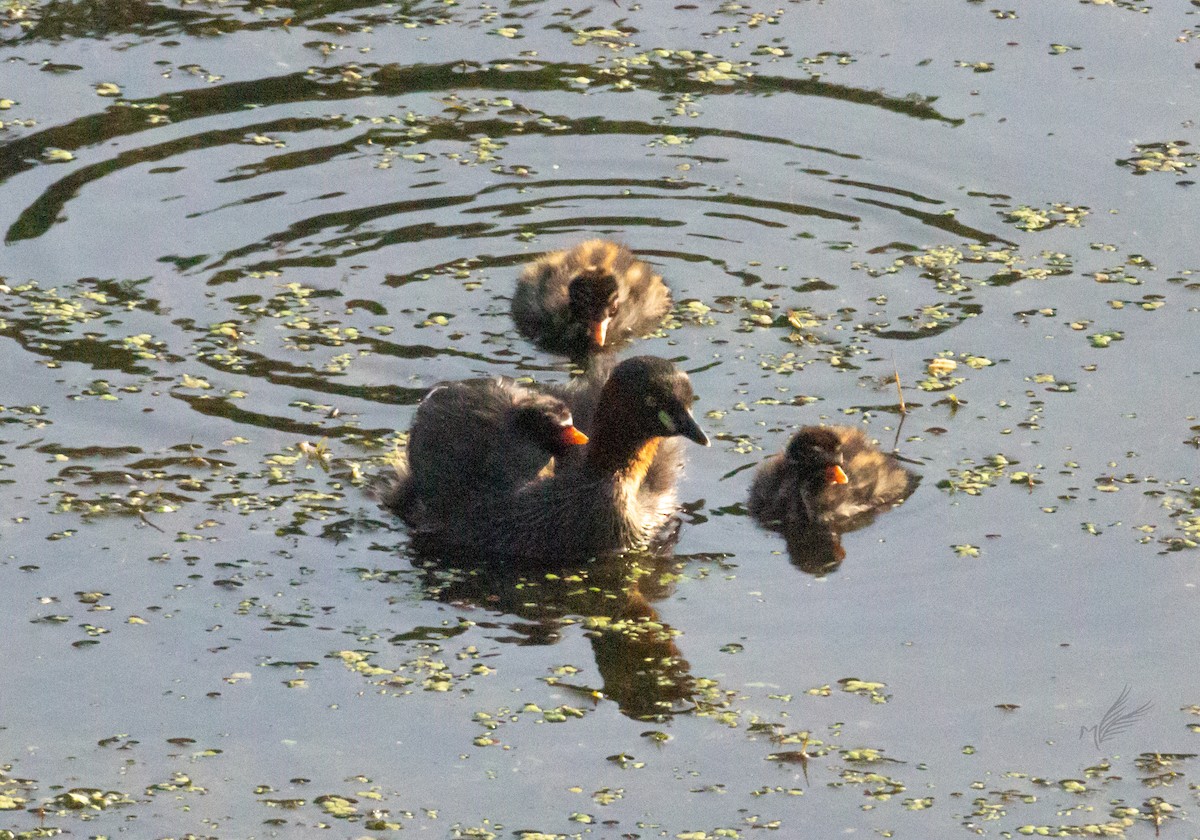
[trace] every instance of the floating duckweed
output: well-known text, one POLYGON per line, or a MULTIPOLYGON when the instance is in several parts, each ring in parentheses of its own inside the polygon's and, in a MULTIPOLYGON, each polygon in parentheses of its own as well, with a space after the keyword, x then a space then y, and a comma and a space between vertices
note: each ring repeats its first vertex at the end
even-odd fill
POLYGON ((1124 337, 1124 332, 1112 330, 1089 335, 1088 338, 1093 347, 1102 348, 1108 347, 1115 341, 1121 341, 1124 337))
POLYGON ((74 811, 90 810, 103 811, 114 806, 136 804, 134 800, 124 793, 88 788, 73 788, 54 797, 53 803, 58 807, 74 811))
POLYGON ((1020 463, 1009 459, 1001 453, 983 458, 984 463, 979 465, 968 459, 963 463, 970 465, 963 468, 949 470, 950 477, 938 482, 937 487, 953 492, 962 492, 971 495, 980 495, 986 488, 995 486, 999 479, 1008 474, 1008 468, 1020 463))
POLYGON ((1132 275, 1125 271, 1123 267, 1118 267, 1108 270, 1095 272, 1091 275, 1097 283, 1108 284, 1115 284, 1119 283, 1129 285, 1142 285, 1142 280, 1136 276, 1132 275))
POLYGON ((923 254, 913 256, 910 260, 913 264, 926 269, 938 271, 944 271, 963 262, 964 255, 961 250, 952 246, 947 245, 928 248, 923 254))
POLYGON ((1196 165, 1200 155, 1193 152, 1186 152, 1182 149, 1189 144, 1183 141, 1168 141, 1134 145, 1131 158, 1116 160, 1117 165, 1132 169, 1133 175, 1143 175, 1153 172, 1162 172, 1176 174, 1196 165))
POLYGON ((878 773, 871 772, 865 773, 845 768, 840 775, 843 781, 832 785, 834 787, 849 784, 862 786, 864 795, 880 801, 885 801, 898 794, 903 793, 907 787, 899 781, 878 773))
POLYGON ((678 146, 692 143, 694 138, 685 135, 671 134, 665 134, 646 144, 648 147, 661 146, 678 146))
POLYGON ((1037 210, 1024 204, 1004 214, 1006 219, 1021 229, 1032 232, 1046 230, 1061 225, 1072 227, 1080 227, 1083 219, 1090 211, 1085 207, 1076 207, 1061 203, 1054 203, 1046 210, 1037 210))
POLYGON ((948 376, 958 368, 958 363, 952 359, 935 359, 929 362, 928 370, 933 376, 937 377, 948 376))
POLYGON ((181 772, 175 772, 169 781, 151 784, 146 789, 147 795, 153 795, 157 792, 180 792, 203 793, 208 792, 205 788, 195 785, 188 775, 181 772))
POLYGON ((193 376, 185 373, 181 377, 181 385, 186 388, 190 388, 207 390, 213 387, 207 380, 202 377, 193 376))
POLYGON ((844 678, 837 681, 843 692, 869 697, 873 703, 885 703, 890 699, 890 695, 884 694, 882 690, 887 687, 885 683, 864 681, 857 678, 844 678))
POLYGON ((609 788, 603 788, 591 794, 593 801, 602 806, 609 805, 623 798, 624 793, 624 789, 619 788, 614 790, 609 788))
POLYGON ((335 818, 342 819, 347 819, 358 815, 357 805, 354 800, 345 797, 333 795, 323 795, 315 798, 314 802, 322 808, 326 813, 335 818))
POLYGON ((564 722, 569 718, 581 718, 585 716, 584 710, 566 705, 562 705, 553 709, 542 711, 542 719, 547 722, 556 723, 564 722))

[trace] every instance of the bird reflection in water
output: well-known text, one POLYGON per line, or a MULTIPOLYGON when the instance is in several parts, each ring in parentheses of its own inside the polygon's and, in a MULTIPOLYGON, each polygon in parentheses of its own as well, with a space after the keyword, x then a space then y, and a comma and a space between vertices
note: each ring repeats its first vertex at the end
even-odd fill
POLYGON ((634 552, 557 567, 535 564, 484 562, 473 556, 424 555, 414 558, 427 598, 470 610, 485 610, 495 615, 492 620, 473 619, 476 626, 507 630, 511 634, 496 640, 524 644, 555 644, 569 628, 582 626, 591 644, 602 684, 598 686, 572 682, 570 678, 552 677, 549 682, 593 701, 613 700, 624 715, 637 720, 659 721, 694 708, 695 681, 676 643, 678 632, 661 620, 653 604, 669 596, 684 562, 670 554, 668 546, 658 544, 653 552, 634 552))

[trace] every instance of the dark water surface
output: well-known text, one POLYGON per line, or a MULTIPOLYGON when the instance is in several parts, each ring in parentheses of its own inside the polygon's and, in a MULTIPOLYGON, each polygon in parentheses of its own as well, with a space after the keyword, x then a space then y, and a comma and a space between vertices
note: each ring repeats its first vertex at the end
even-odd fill
POLYGON ((1197 640, 1200 257, 1195 244, 1200 8, 1190 2, 888 3, 443 3, 11 3, 0 8, 0 348, 0 468, 8 514, 0 526, 0 836, 306 837, 322 825, 340 837, 389 836, 401 827, 437 836, 734 837, 773 827, 790 836, 1119 835, 1194 836, 1200 746, 1197 640), (507 303, 521 263, 595 235, 623 240, 666 277, 678 304, 664 330, 626 350, 672 357, 691 373, 712 449, 691 448, 678 553, 544 572, 468 570, 413 560, 404 530, 369 499, 426 388, 442 379, 501 374, 563 380, 568 369, 514 334, 507 303), (844 562, 797 552, 745 516, 751 469, 802 424, 855 423, 912 462, 923 482, 906 504, 843 538, 844 562))

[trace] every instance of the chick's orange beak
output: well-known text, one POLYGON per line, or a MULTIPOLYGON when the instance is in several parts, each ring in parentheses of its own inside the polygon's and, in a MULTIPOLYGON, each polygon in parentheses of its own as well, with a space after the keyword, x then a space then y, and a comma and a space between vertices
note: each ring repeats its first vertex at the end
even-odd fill
POLYGON ((584 433, 572 425, 567 425, 562 428, 561 437, 562 442, 566 445, 582 445, 587 443, 589 439, 584 433))
POLYGON ((826 467, 826 478, 828 483, 833 484, 844 484, 848 483, 848 478, 841 466, 834 464, 826 467))
POLYGON ((593 344, 597 347, 603 347, 605 343, 610 319, 605 318, 590 325, 591 337, 593 344))

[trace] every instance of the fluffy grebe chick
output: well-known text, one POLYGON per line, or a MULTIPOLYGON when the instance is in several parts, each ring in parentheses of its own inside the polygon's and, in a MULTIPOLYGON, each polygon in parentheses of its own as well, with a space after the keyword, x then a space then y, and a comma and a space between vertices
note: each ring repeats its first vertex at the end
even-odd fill
POLYGON ((624 246, 610 241, 596 239, 587 241, 573 248, 543 255, 525 267, 518 280, 511 307, 512 315, 519 332, 545 349, 579 358, 611 347, 630 337, 644 335, 657 327, 671 306, 670 293, 662 278, 624 246))
POLYGON ((570 448, 586 443, 589 438, 574 426, 571 411, 562 400, 502 377, 441 383, 429 391, 419 405, 409 434, 406 459, 397 466, 397 481, 384 493, 383 503, 411 525, 426 528, 452 527, 472 510, 476 496, 506 494, 537 478, 555 457, 562 457, 570 448))
POLYGON ((882 453, 859 428, 845 426, 808 426, 795 433, 784 451, 768 458, 756 472, 749 496, 749 513, 769 527, 796 533, 812 527, 844 532, 858 526, 875 514, 901 503, 915 488, 918 478, 899 464, 894 456, 882 453))

